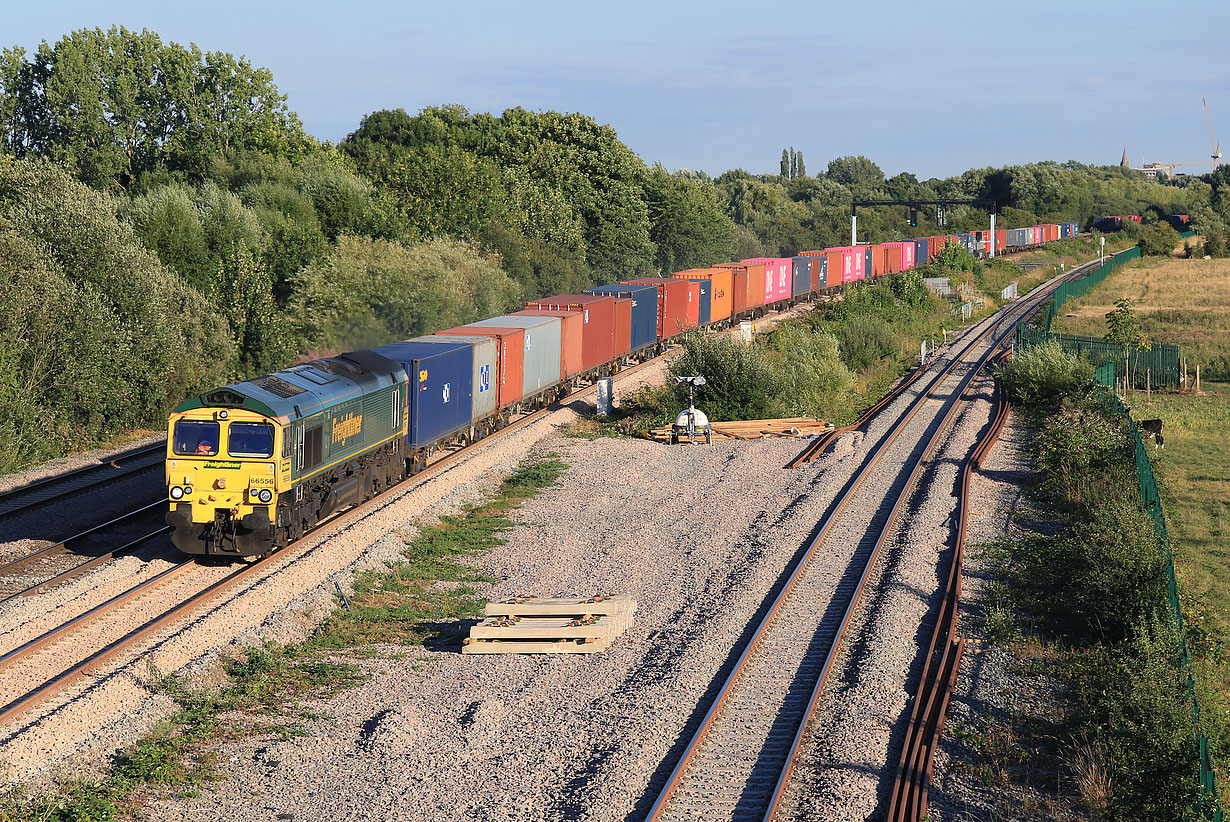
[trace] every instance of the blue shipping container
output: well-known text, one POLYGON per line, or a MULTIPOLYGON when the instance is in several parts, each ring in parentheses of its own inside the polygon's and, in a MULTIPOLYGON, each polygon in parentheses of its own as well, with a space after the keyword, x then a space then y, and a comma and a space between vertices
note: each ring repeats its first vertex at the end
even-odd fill
POLYGON ((376 353, 400 364, 409 377, 409 428, 406 442, 413 447, 421 447, 446 438, 470 426, 472 415, 472 395, 473 347, 467 343, 402 341, 371 349, 376 353))
POLYGON ((709 324, 711 320, 711 294, 712 284, 710 280, 704 279, 689 280, 699 284, 698 326, 703 327, 709 324))
POLYGON ((657 328, 658 310, 658 288, 654 285, 620 284, 608 284, 585 290, 585 294, 612 295, 631 299, 631 343, 630 352, 634 353, 644 348, 655 345, 658 340, 657 328))
POLYGON ((809 257, 793 257, 792 262, 792 281, 791 296, 796 298, 808 295, 811 291, 811 264, 821 258, 809 257))
POLYGON ((873 247, 865 247, 864 255, 865 257, 865 279, 869 280, 873 278, 874 254, 873 247))
POLYGON ((929 242, 925 239, 917 239, 913 240, 915 248, 914 261, 915 267, 926 264, 929 260, 929 242))

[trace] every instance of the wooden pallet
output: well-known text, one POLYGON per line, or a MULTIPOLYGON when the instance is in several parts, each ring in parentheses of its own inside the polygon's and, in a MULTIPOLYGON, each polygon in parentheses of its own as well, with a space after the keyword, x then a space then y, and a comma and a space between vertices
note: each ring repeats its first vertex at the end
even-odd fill
MULTIPOLYGON (((821 433, 829 428, 825 422, 811 418, 784 418, 780 419, 712 422, 713 440, 749 440, 767 437, 802 437, 821 433)), ((650 437, 656 441, 670 442, 671 426, 650 430, 650 437)))
POLYGON ((542 598, 526 595, 488 603, 485 607, 483 621, 473 627, 462 648, 463 654, 528 653, 593 653, 603 651, 631 625, 637 603, 625 595, 563 598, 542 598))

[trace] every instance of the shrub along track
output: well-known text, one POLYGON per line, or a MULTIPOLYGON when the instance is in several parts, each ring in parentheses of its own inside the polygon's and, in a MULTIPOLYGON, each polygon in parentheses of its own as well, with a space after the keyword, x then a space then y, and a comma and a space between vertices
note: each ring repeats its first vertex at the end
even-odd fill
MULTIPOLYGON (((773 818, 785 794, 809 720, 821 695, 851 616, 857 607, 869 574, 915 481, 946 426, 961 405, 962 394, 989 361, 1007 334, 1001 330, 1005 318, 983 320, 985 328, 938 374, 892 426, 828 514, 736 662, 650 810, 650 819, 692 818, 699 814, 714 818, 773 818), (838 580, 828 571, 809 573, 808 564, 834 524, 840 522, 826 545, 825 556, 850 556, 850 564, 838 580), (871 471, 907 426, 914 436, 903 438, 891 463, 900 462, 904 470, 871 471), (962 376, 954 371, 989 336, 991 341, 962 376), (915 415, 933 397, 940 406, 910 425, 915 415), (864 494, 854 496, 865 479, 870 481, 864 494)), ((846 432, 859 427, 921 377, 921 368, 846 432)), ((1056 282, 1006 312, 1008 316, 1037 309, 1056 282)), ((791 465, 804 464, 819 455, 837 436, 826 436, 805 450, 791 465)))

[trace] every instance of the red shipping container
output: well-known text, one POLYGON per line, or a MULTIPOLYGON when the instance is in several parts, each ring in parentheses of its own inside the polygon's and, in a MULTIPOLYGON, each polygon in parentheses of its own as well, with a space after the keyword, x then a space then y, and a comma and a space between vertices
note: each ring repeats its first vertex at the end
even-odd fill
POLYGON ((584 333, 581 313, 565 310, 526 309, 515 312, 509 316, 558 317, 561 321, 561 380, 569 380, 587 370, 584 366, 582 353, 584 333))
POLYGON ((732 317, 738 317, 748 310, 747 294, 748 288, 749 273, 746 267, 730 269, 732 277, 732 317))
POLYGON ((582 371, 587 371, 616 358, 614 324, 615 298, 610 296, 569 294, 553 296, 525 303, 527 309, 574 312, 582 317, 582 371))
POLYGON ((694 280, 685 280, 688 284, 689 291, 688 296, 687 316, 690 329, 699 326, 700 314, 701 284, 694 280))
POLYGON ((704 279, 709 280, 711 287, 710 298, 711 302, 710 311, 710 323, 727 319, 731 316, 733 304, 733 270, 723 268, 706 268, 704 269, 694 269, 673 273, 671 278, 682 279, 704 279))
POLYGON ((493 381, 497 388, 497 408, 504 408, 520 402, 523 398, 524 329, 513 328, 488 327, 467 325, 434 332, 436 336, 473 336, 492 337, 498 339, 497 358, 498 379, 493 381))
POLYGON ((914 267, 914 255, 915 247, 913 241, 896 241, 883 244, 885 248, 890 249, 888 260, 890 274, 908 270, 914 267))
POLYGON ((690 290, 688 281, 668 278, 638 278, 621 282, 625 283, 653 285, 658 288, 658 336, 660 340, 670 339, 688 329, 688 298, 690 290))
POLYGON ((614 347, 611 360, 616 360, 629 353, 631 348, 631 313, 633 300, 630 298, 614 297, 614 347))

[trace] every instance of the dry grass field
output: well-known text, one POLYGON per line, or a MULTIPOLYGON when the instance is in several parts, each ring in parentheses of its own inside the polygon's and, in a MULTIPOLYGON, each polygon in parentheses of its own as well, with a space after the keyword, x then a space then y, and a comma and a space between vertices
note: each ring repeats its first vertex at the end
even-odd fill
POLYGON ((1118 270, 1083 298, 1066 303, 1052 330, 1064 333, 1103 336, 1106 331, 1105 316, 1122 296, 1131 299, 1141 320, 1142 329, 1152 340, 1181 344, 1190 372, 1199 364, 1204 378, 1230 380, 1230 259, 1201 260, 1169 259, 1136 261, 1118 270))

